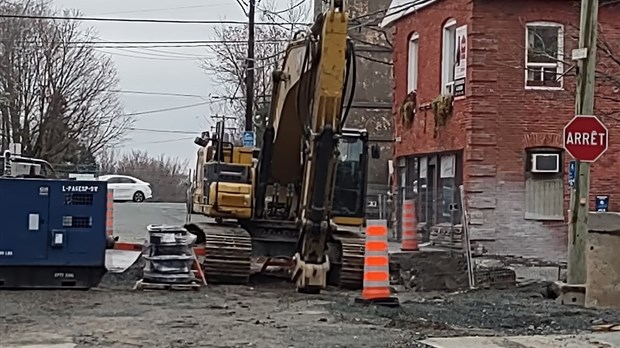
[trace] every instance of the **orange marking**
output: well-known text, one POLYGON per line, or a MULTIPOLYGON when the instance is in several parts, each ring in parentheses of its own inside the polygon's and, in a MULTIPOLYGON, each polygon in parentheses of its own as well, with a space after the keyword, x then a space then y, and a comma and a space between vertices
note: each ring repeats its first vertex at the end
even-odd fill
POLYGON ((388 257, 386 256, 369 256, 365 257, 365 265, 372 266, 388 266, 389 264, 388 257))
POLYGON ((389 276, 388 272, 378 271, 369 271, 371 272, 366 272, 364 275, 364 280, 371 281, 382 282, 386 282, 386 284, 389 284, 389 276))
POLYGON ((206 254, 204 247, 194 247, 194 251, 197 256, 205 256, 206 254))
POLYGON ((116 242, 114 246, 115 251, 116 250, 135 251, 142 251, 144 245, 140 244, 134 243, 116 242))
POLYGON ((371 299, 380 298, 385 298, 390 297, 390 289, 386 287, 383 287, 379 288, 367 288, 363 289, 362 293, 362 297, 367 300, 371 299))
POLYGON ((401 250, 411 251, 415 251, 419 250, 419 248, 417 240, 413 240, 403 239, 401 246, 401 250))
POLYGON ((366 245, 366 249, 370 251, 387 251, 388 249, 388 244, 387 242, 379 241, 367 241, 365 245, 366 245))
POLYGON ((368 235, 379 236, 383 235, 387 235, 387 228, 384 226, 367 226, 366 233, 368 235))

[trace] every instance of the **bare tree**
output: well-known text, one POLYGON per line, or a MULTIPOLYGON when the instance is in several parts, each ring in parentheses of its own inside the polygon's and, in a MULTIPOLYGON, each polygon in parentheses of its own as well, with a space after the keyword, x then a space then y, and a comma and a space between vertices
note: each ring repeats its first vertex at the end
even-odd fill
MULTIPOLYGON (((24 154, 45 159, 54 163, 78 161, 87 154, 90 159, 105 146, 118 141, 132 121, 130 117, 122 115, 122 108, 117 96, 106 91, 117 88, 118 82, 117 73, 110 57, 96 52, 92 46, 83 43, 97 41, 93 28, 81 29, 79 21, 71 20, 56 21, 27 18, 0 18, 0 97, 0 112, 2 116, 2 144, 5 149, 9 142, 22 143, 24 154)), ((0 0, 0 12, 32 16, 51 16, 60 14, 69 17, 76 17, 80 15, 77 11, 66 10, 59 13, 52 8, 48 0, 18 1, 0 0)))
POLYGON ((150 156, 146 151, 134 151, 120 155, 113 151, 104 151, 99 158, 100 174, 119 174, 133 176, 150 183, 153 190, 153 196, 152 201, 161 202, 185 202, 188 179, 188 168, 189 164, 187 160, 183 161, 162 155, 156 157, 150 156))
MULTIPOLYGON (((290 4, 286 10, 276 10, 275 0, 261 2, 257 9, 258 21, 268 21, 290 23, 285 25, 263 26, 257 26, 255 32, 255 58, 254 109, 256 114, 254 127, 257 133, 257 141, 262 140, 262 131, 265 125, 272 87, 271 78, 272 72, 277 69, 285 53, 288 42, 294 37, 295 33, 303 28, 300 24, 305 18, 310 10, 307 3, 297 0, 290 0, 290 4)), ((214 80, 222 88, 218 97, 228 100, 226 111, 232 115, 238 116, 235 126, 241 131, 244 125, 245 99, 245 85, 247 50, 247 44, 238 42, 247 37, 247 26, 222 26, 215 29, 215 38, 225 43, 212 48, 215 58, 206 59, 202 63, 203 68, 214 80)))

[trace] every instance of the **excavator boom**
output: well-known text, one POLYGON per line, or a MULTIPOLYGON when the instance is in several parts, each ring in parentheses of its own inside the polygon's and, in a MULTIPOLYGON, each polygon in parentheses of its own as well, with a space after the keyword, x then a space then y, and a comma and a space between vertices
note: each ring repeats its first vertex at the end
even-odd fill
MULTIPOLYGON (((326 250, 328 236, 334 228, 330 220, 331 203, 334 189, 334 172, 337 155, 338 137, 342 127, 343 101, 346 86, 345 73, 347 60, 346 55, 347 48, 348 16, 345 0, 340 1, 331 1, 329 9, 317 21, 312 29, 314 35, 318 34, 318 61, 315 65, 316 73, 316 84, 313 91, 306 91, 313 96, 310 115, 306 116, 305 133, 305 164, 302 188, 300 251, 294 256, 295 266, 293 275, 299 291, 308 292, 315 292, 326 286, 326 275, 329 267, 326 250)), ((306 93, 301 89, 298 93, 306 93)))

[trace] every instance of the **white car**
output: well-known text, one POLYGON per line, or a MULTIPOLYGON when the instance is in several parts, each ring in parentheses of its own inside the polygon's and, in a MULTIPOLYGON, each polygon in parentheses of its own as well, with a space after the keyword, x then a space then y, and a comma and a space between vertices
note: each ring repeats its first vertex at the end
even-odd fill
POLYGON ((134 177, 123 175, 105 175, 97 177, 99 181, 107 181, 108 185, 108 188, 113 190, 113 199, 116 201, 125 201, 142 202, 148 199, 152 198, 152 191, 150 184, 134 177))

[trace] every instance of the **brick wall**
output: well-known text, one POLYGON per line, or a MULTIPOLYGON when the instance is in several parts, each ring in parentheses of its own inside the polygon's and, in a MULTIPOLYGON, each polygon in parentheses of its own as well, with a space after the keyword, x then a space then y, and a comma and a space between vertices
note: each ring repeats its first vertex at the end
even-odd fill
POLYGON ((404 125, 400 118, 399 109, 406 95, 407 83, 408 43, 412 33, 419 33, 418 100, 418 105, 429 103, 440 94, 441 74, 441 41, 443 24, 450 18, 456 19, 458 26, 471 23, 472 0, 451 0, 442 1, 421 10, 399 21, 394 30, 394 104, 393 113, 394 119, 393 126, 396 137, 401 137, 401 142, 396 142, 394 146, 394 152, 396 156, 417 153, 425 153, 463 149, 465 142, 465 134, 463 130, 466 120, 465 112, 470 104, 470 99, 461 100, 454 103, 454 111, 447 124, 439 129, 435 138, 434 130, 435 124, 432 110, 418 111, 411 125, 404 125))
MULTIPOLYGON (((566 76, 563 91, 524 90, 525 23, 531 21, 549 21, 562 23, 565 27, 565 56, 569 56, 578 36, 579 10, 578 3, 562 0, 541 1, 537 0, 506 1, 490 0, 445 0, 423 9, 416 14, 398 22, 395 29, 394 106, 396 136, 402 136, 402 142, 395 145, 395 156, 426 153, 456 149, 465 149, 463 173, 472 226, 472 237, 498 240, 486 246, 493 252, 532 256, 555 260, 564 258, 566 246, 566 225, 524 220, 525 186, 524 182, 525 148, 537 146, 562 147, 562 129, 574 114, 574 72, 566 76), (468 99, 455 101, 455 114, 434 138, 432 112, 419 112, 411 128, 401 125, 397 112, 406 90, 407 43, 409 32, 418 31, 420 38, 419 94, 422 103, 432 100, 439 92, 441 55, 441 27, 448 17, 456 18, 457 25, 468 24, 469 51, 466 94, 468 99)), ((604 120, 610 131, 610 150, 592 167, 591 206, 595 194, 610 194, 611 208, 620 207, 620 189, 617 182, 620 177, 616 163, 620 163, 620 144, 613 145, 620 134, 617 113, 605 116, 604 120)), ((606 6, 601 11, 602 37, 620 54, 620 6, 606 6)), ((616 112, 620 103, 598 97, 596 105, 598 115, 616 112)), ((599 70, 620 76, 619 65, 600 55, 599 70)), ((618 98, 618 94, 611 84, 598 81, 598 96, 618 98)), ((568 187, 566 187, 566 208, 568 208, 568 187)))

